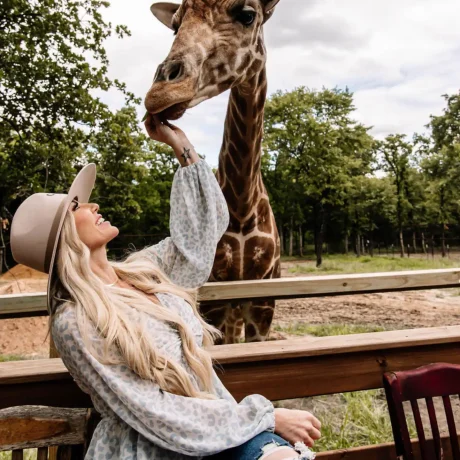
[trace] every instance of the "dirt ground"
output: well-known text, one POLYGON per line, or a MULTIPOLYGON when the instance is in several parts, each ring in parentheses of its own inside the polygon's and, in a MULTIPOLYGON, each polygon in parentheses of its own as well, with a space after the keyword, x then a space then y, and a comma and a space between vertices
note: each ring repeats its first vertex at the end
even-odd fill
MULTIPOLYGON (((283 326, 293 323, 302 322, 313 324, 353 324, 379 326, 394 329, 416 328, 455 325, 460 325, 460 285, 458 289, 441 289, 422 291, 414 291, 357 295, 304 299, 283 300, 277 302, 275 312, 274 323, 283 326)), ((295 276, 287 270, 298 262, 283 262, 282 267, 282 277, 295 276)))
MULTIPOLYGON (((394 329, 428 327, 446 325, 460 325, 460 289, 453 289, 358 295, 307 299, 284 300, 277 302, 274 325, 286 326, 292 323, 302 322, 312 324, 343 324, 376 325, 394 329)), ((49 342, 47 338, 47 317, 0 320, 0 354, 14 354, 37 358, 48 356, 49 342)), ((46 290, 47 276, 27 268, 18 266, 0 278, 0 294, 27 292, 42 292, 46 290)), ((283 276, 294 276, 287 272, 291 262, 284 262, 283 267, 283 276)), ((272 338, 282 339, 288 335, 272 332, 272 338)))

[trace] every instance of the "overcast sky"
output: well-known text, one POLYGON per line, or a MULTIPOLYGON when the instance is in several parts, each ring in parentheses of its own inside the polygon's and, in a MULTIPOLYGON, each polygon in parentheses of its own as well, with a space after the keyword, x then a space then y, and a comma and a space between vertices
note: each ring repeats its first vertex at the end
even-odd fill
MULTIPOLYGON (((444 103, 441 94, 457 92, 460 87, 460 0, 280 0, 274 15, 265 28, 268 56, 269 94, 278 89, 289 90, 301 85, 316 89, 327 87, 349 88, 355 93, 356 119, 373 128, 372 133, 380 138, 390 133, 404 133, 409 135, 422 131, 429 120, 429 114, 441 113, 444 103)), ((106 43, 110 62, 110 76, 124 81, 136 95, 143 97, 150 86, 156 67, 167 55, 173 40, 173 33, 154 18, 149 9, 151 0, 111 0, 111 7, 105 11, 105 17, 110 21, 127 25, 133 36, 122 40, 112 38, 106 43)), ((201 153, 205 154, 209 164, 216 165, 221 142, 228 92, 191 110, 178 123, 201 153)), ((121 107, 122 98, 112 93, 100 95, 113 109, 121 107)), ((139 106, 139 117, 143 117, 144 109, 139 106)))

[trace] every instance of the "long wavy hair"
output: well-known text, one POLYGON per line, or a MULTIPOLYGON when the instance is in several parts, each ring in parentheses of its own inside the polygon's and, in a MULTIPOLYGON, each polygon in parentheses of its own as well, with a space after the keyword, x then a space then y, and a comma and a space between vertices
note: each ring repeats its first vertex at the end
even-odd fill
POLYGON ((174 284, 168 278, 143 251, 133 252, 122 262, 110 262, 118 277, 138 290, 134 290, 105 285, 100 278, 93 273, 90 266, 90 249, 79 239, 73 214, 68 210, 60 237, 56 265, 56 283, 52 290, 52 304, 49 327, 51 329, 53 320, 60 310, 56 311, 57 305, 67 298, 67 304, 75 310, 79 331, 86 346, 97 360, 104 364, 125 364, 141 378, 155 382, 162 390, 179 395, 207 399, 215 399, 212 377, 212 360, 210 354, 196 344, 192 331, 180 316, 171 310, 147 298, 145 294, 150 295, 166 293, 175 295, 185 300, 190 306, 203 328, 203 346, 212 345, 221 332, 204 321, 198 312, 196 290, 185 289, 174 284), (199 388, 193 383, 190 373, 179 363, 163 355, 157 348, 145 330, 142 321, 137 321, 128 313, 134 309, 168 323, 176 329, 180 337, 185 360, 196 378, 199 388), (88 336, 90 326, 95 328, 103 344, 102 353, 96 350, 88 336), (110 353, 114 346, 119 353, 110 353))

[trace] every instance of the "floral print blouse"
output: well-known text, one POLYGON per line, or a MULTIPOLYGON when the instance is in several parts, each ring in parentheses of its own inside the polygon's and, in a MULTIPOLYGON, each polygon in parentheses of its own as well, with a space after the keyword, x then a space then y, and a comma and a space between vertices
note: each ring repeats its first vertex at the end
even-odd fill
MULTIPOLYGON (((238 404, 213 371, 214 386, 218 399, 208 400, 180 396, 162 391, 155 383, 142 379, 124 365, 105 365, 96 360, 83 343, 71 305, 64 304, 58 308, 52 328, 53 339, 64 363, 80 388, 91 396, 95 409, 103 416, 95 431, 85 458, 101 460, 118 459, 129 460, 202 458, 242 444, 263 431, 274 431, 274 408, 271 402, 261 395, 249 395, 238 404)), ((176 284, 186 287, 199 287, 207 281, 213 264, 216 246, 228 225, 228 208, 211 168, 201 159, 192 165, 178 169, 174 177, 171 194, 170 237, 156 245, 143 249, 142 253, 161 268, 176 284)), ((183 355, 180 338, 177 331, 164 322, 136 310, 155 343, 162 352, 190 370, 183 355)), ((202 346, 203 330, 189 305, 182 298, 169 294, 156 294, 162 305, 177 312, 190 327, 199 346, 202 346)), ((89 336, 97 348, 99 339, 96 329, 89 331, 89 336)), ((192 380, 197 381, 191 372, 192 380)))

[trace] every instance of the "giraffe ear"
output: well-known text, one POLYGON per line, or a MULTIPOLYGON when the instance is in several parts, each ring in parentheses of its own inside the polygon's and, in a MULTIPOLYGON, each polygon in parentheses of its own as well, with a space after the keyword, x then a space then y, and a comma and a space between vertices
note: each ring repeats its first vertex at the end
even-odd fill
POLYGON ((177 10, 178 10, 181 5, 167 2, 159 2, 151 5, 150 9, 154 16, 161 22, 169 28, 173 30, 172 23, 172 19, 177 10))
POLYGON ((261 0, 262 2, 265 14, 264 23, 271 17, 274 12, 275 7, 279 1, 280 0, 261 0))

